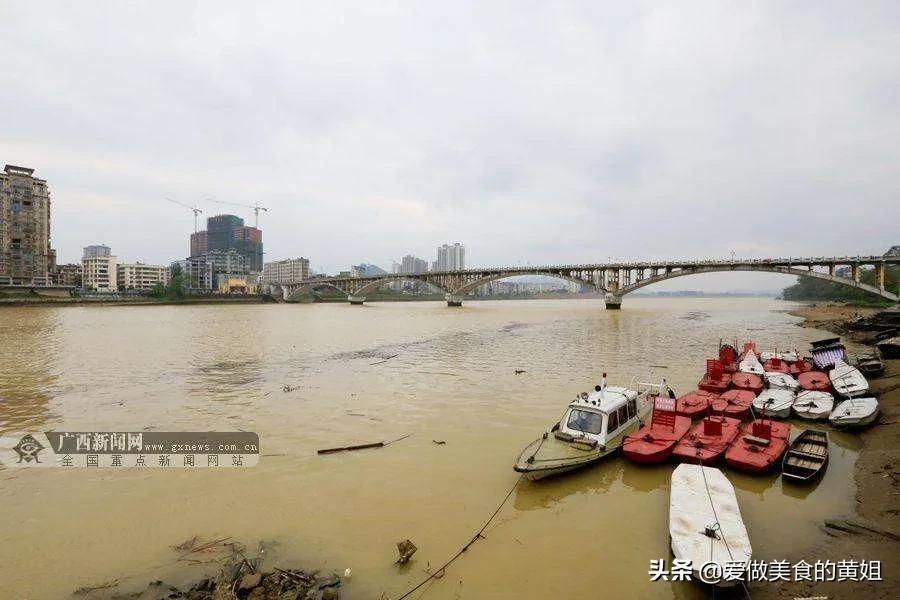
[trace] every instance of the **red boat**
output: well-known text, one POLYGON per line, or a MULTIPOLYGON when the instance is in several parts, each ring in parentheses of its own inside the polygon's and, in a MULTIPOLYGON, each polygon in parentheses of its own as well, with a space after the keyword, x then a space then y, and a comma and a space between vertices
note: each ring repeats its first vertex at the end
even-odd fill
POLYGON ((799 359, 798 361, 789 364, 790 374, 795 376, 813 370, 813 366, 808 360, 804 359, 799 359))
POLYGON ((736 349, 732 346, 728 344, 720 345, 719 352, 719 359, 726 373, 735 373, 738 369, 738 354, 736 349))
POLYGON ((800 386, 803 390, 819 391, 823 391, 827 392, 831 390, 831 382, 829 376, 825 373, 817 371, 809 371, 798 375, 797 376, 797 380, 800 386))
POLYGON ((732 418, 717 416, 708 416, 697 423, 690 432, 678 442, 673 452, 673 456, 680 460, 687 462, 701 462, 705 465, 713 463, 723 455, 739 433, 740 420, 732 418))
POLYGON ((707 360, 707 369, 705 374, 697 386, 702 390, 716 393, 720 393, 726 390, 731 383, 732 375, 724 372, 722 363, 717 360, 707 360))
POLYGON ((678 416, 675 411, 676 401, 668 398, 658 398, 655 403, 650 423, 632 434, 624 438, 622 447, 624 456, 631 461, 642 464, 649 464, 662 463, 669 459, 677 442, 687 433, 691 426, 691 419, 684 416, 678 416))
POLYGON ((732 377, 732 384, 736 389, 748 390, 757 394, 763 389, 763 383, 762 378, 757 375, 750 373, 741 373, 735 373, 732 377))
POLYGON ((755 399, 756 394, 750 390, 734 389, 730 389, 725 392, 715 399, 710 402, 711 409, 715 414, 719 414, 734 418, 741 419, 749 416, 753 400, 755 399))
POLYGON ((790 367, 788 363, 778 357, 774 357, 764 361, 763 367, 766 372, 780 372, 786 374, 790 372, 790 367))
POLYGON ((676 414, 694 419, 702 415, 707 411, 710 401, 718 397, 718 394, 702 390, 697 390, 684 395, 678 398, 676 405, 676 414))
POLYGON ((742 471, 754 473, 761 473, 766 471, 781 459, 788 446, 790 438, 790 424, 761 418, 745 425, 737 438, 725 454, 726 463, 731 467, 742 471))

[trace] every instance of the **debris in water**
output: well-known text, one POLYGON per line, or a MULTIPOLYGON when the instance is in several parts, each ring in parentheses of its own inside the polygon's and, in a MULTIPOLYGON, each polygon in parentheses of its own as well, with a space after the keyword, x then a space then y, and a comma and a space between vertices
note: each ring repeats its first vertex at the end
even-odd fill
POLYGON ((524 369, 515 369, 514 373, 517 375, 522 374, 526 372, 524 369))
POLYGON ((317 451, 317 454, 328 454, 346 451, 352 451, 366 449, 383 447, 404 439, 414 434, 410 433, 396 439, 386 442, 381 441, 379 442, 331 448, 321 449, 317 451))
POLYGON ((403 564, 409 561, 409 560, 417 550, 417 548, 411 540, 407 539, 397 543, 399 557, 395 563, 403 564))
POLYGON ((86 586, 79 588, 75 590, 74 594, 79 595, 87 594, 92 592, 96 590, 106 589, 118 586, 118 580, 113 580, 94 586, 86 586))
POLYGON ((395 354, 387 357, 382 360, 375 362, 369 364, 372 365, 376 365, 381 364, 388 361, 389 360, 398 356, 399 356, 399 354, 395 354))
POLYGON ((432 442, 435 444, 440 445, 445 445, 447 441, 443 440, 434 440, 433 438, 432 442))
POLYGON ((283 392, 286 393, 292 392, 297 390, 301 387, 299 385, 295 386, 288 385, 284 385, 282 389, 283 392))

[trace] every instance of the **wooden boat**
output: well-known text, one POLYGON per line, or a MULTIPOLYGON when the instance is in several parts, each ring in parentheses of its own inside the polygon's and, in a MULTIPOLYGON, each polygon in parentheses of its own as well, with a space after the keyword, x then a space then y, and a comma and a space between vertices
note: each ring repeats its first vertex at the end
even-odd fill
POLYGON ((810 429, 801 432, 799 436, 792 442, 784 457, 782 464, 782 475, 785 480, 792 481, 808 481, 821 474, 827 465, 829 454, 828 432, 810 429))
POLYGON ((885 369, 879 350, 876 348, 872 354, 864 355, 856 355, 856 366, 863 374, 866 378, 874 378, 883 374, 885 369))
POLYGON ((825 419, 829 417, 834 407, 834 397, 829 392, 804 390, 797 394, 796 398, 792 406, 792 410, 798 417, 806 419, 825 419))
POLYGON ((738 366, 738 371, 745 373, 749 373, 761 376, 764 374, 765 370, 763 366, 752 349, 748 349, 742 356, 738 366))
POLYGON ((827 392, 832 389, 831 382, 827 374, 819 371, 809 371, 798 375, 797 378, 798 383, 801 389, 812 391, 823 391, 827 392))
POLYGON ((688 393, 678 398, 676 404, 676 411, 678 415, 685 416, 692 419, 697 418, 703 415, 707 412, 710 402, 719 396, 718 394, 703 390, 697 390, 688 393))
POLYGON ((799 387, 799 384, 793 376, 784 372, 777 371, 773 372, 768 372, 763 376, 769 388, 776 388, 785 389, 796 392, 799 387))
POLYGON ((753 473, 761 473, 770 469, 782 456, 787 448, 790 437, 791 426, 787 423, 777 422, 767 418, 759 418, 745 425, 725 455, 725 461, 730 467, 743 471, 753 473))
POLYGON ((855 398, 844 401, 837 405, 829 417, 830 422, 837 427, 864 427, 871 424, 877 419, 880 409, 878 402, 874 397, 867 397, 865 398, 855 398))
MULTIPOLYGON (((749 537, 741 516, 734 488, 722 472, 715 468, 691 464, 681 464, 673 471, 670 484, 669 531, 673 555, 677 559, 687 561, 693 568, 692 578, 701 581, 709 581, 700 575, 700 567, 710 561, 719 564, 718 573, 727 573, 726 564, 737 562, 746 564, 742 571, 748 568, 752 553, 749 537)), ((725 587, 737 585, 738 581, 730 579, 709 582, 714 585, 725 587)))
POLYGON ((810 351, 814 366, 822 371, 826 371, 834 367, 837 361, 847 361, 846 350, 839 337, 834 337, 812 342, 810 351))
POLYGON ((664 462, 669 459, 677 442, 687 433, 691 426, 691 418, 677 415, 675 411, 675 400, 667 398, 659 398, 655 401, 651 418, 651 422, 632 434, 625 437, 622 447, 624 457, 634 462, 642 464, 651 464, 664 462))
POLYGON ((592 393, 583 392, 569 404, 561 420, 551 430, 529 444, 520 454, 514 466, 515 471, 523 474, 532 481, 569 472, 596 463, 619 449, 625 436, 638 429, 651 410, 653 398, 662 390, 669 392, 664 379, 657 387, 650 384, 639 384, 639 389, 631 389, 606 385, 606 376, 604 372, 602 383, 596 386, 592 393))
POLYGON ((878 342, 876 346, 883 357, 889 359, 893 359, 900 358, 900 336, 895 336, 878 342))
POLYGON ((707 464, 711 464, 721 458, 738 434, 739 430, 740 420, 733 418, 711 415, 697 422, 689 433, 680 440, 673 451, 673 456, 681 461, 707 464))
POLYGON ((835 364, 833 369, 829 373, 829 378, 833 387, 838 395, 845 397, 856 397, 861 396, 868 392, 869 386, 868 382, 858 369, 839 359, 835 364))
POLYGON ((716 393, 720 393, 728 389, 731 383, 732 375, 724 371, 722 363, 717 359, 713 360, 707 360, 707 368, 705 374, 698 384, 700 390, 716 393))
POLYGON ((710 401, 710 407, 713 413, 739 419, 746 418, 750 413, 752 402, 756 394, 750 390, 730 389, 722 394, 717 398, 710 401))
POLYGON ((765 373, 774 372, 778 372, 786 374, 790 372, 790 368, 787 362, 783 361, 780 357, 776 356, 764 361, 763 366, 765 373))
POLYGON ((763 388, 763 380, 761 376, 749 373, 739 373, 734 374, 732 377, 732 384, 735 388, 752 391, 754 394, 758 394, 763 388))
POLYGON ((758 415, 775 418, 787 418, 790 414, 795 395, 792 391, 779 388, 773 388, 762 391, 753 401, 752 406, 754 411, 758 415))

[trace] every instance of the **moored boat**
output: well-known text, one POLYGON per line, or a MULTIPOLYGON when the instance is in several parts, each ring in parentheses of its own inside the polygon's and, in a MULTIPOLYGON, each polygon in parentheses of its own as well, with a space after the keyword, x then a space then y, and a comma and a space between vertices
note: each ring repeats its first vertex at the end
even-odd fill
POLYGON ((821 370, 826 371, 834 367, 837 361, 847 361, 846 350, 839 337, 834 337, 816 341, 811 343, 810 353, 815 367, 821 370))
POLYGON ((893 359, 900 358, 900 335, 878 342, 876 346, 883 357, 889 359, 893 359))
POLYGON ((870 378, 878 377, 884 373, 885 367, 878 349, 876 348, 872 354, 866 355, 856 355, 856 366, 865 377, 870 378))
POLYGON ((763 380, 761 376, 750 373, 735 373, 732 377, 732 384, 735 388, 752 391, 754 394, 758 394, 763 388, 763 380))
POLYGON ((834 397, 829 392, 804 390, 798 393, 792 407, 793 412, 800 418, 809 419, 825 419, 829 417, 834 407, 834 397))
POLYGON ((699 382, 698 386, 700 390, 716 393, 720 393, 726 390, 731 383, 732 375, 724 371, 722 363, 717 359, 712 360, 707 360, 707 367, 706 372, 699 382))
POLYGON ((783 361, 790 363, 796 362, 801 359, 798 352, 796 349, 794 350, 783 351, 779 353, 779 358, 783 361))
POLYGON ((786 374, 790 372, 790 368, 787 362, 783 361, 780 357, 777 356, 767 359, 763 364, 764 371, 767 373, 772 372, 778 372, 786 374))
POLYGON ((665 381, 658 385, 639 384, 640 390, 607 385, 605 372, 601 383, 591 393, 583 392, 569 404, 561 420, 551 430, 529 444, 521 453, 514 466, 515 470, 533 481, 565 473, 596 463, 619 449, 625 436, 638 429, 651 408, 651 392, 668 391, 665 381))
POLYGON ((625 437, 622 447, 624 457, 634 462, 642 464, 651 464, 664 462, 670 458, 676 444, 688 431, 691 426, 691 418, 677 415, 675 411, 675 400, 668 398, 657 398, 652 411, 651 422, 632 434, 625 437))
MULTIPOLYGON (((719 469, 691 464, 681 464, 673 471, 670 484, 669 529, 672 551, 675 558, 692 565, 692 577, 700 581, 708 581, 708 577, 701 577, 700 569, 706 562, 718 563, 720 574, 732 573, 741 574, 748 568, 752 553, 749 537, 741 516, 733 486, 719 469), (726 569, 726 565, 733 567, 734 563, 743 564, 744 568, 726 569)), ((709 583, 724 587, 737 585, 738 579, 724 578, 709 583)))
POLYGON ((797 379, 799 385, 803 390, 816 391, 829 391, 832 389, 830 380, 827 374, 819 371, 810 371, 798 374, 797 379))
POLYGON ((790 424, 776 421, 766 418, 759 418, 745 425, 725 455, 725 461, 731 467, 745 472, 758 473, 765 472, 781 458, 787 448, 790 435, 790 424))
POLYGON ((697 390, 688 393, 678 398, 676 402, 676 411, 678 415, 685 416, 692 419, 700 417, 707 412, 710 402, 719 396, 718 394, 703 390, 697 390))
POLYGON ((798 360, 789 364, 789 373, 795 376, 813 370, 813 366, 809 360, 803 359, 798 360))
POLYGON ((721 362, 726 373, 734 373, 737 371, 738 363, 738 353, 734 346, 727 344, 722 344, 720 343, 718 355, 719 361, 721 362))
POLYGON ((749 373, 761 376, 764 374, 765 370, 762 364, 758 359, 756 354, 752 348, 747 348, 742 356, 738 366, 738 371, 745 373, 749 373))
POLYGON ((810 429, 802 431, 791 444, 783 459, 782 466, 782 475, 785 480, 792 481, 808 481, 822 473, 827 465, 829 452, 828 432, 810 429))
POLYGON ((702 464, 712 464, 722 456, 738 434, 739 430, 740 420, 728 417, 710 415, 697 422, 688 434, 679 441, 673 452, 674 457, 685 462, 702 462, 702 464))
POLYGON ((795 395, 792 391, 779 388, 765 389, 752 401, 752 406, 755 413, 762 416, 778 418, 787 418, 790 414, 795 395))
POLYGON ((725 392, 715 399, 711 400, 710 407, 713 413, 739 419, 745 418, 749 415, 752 402, 756 395, 755 393, 749 390, 735 389, 730 389, 725 392))
POLYGON ((832 385, 838 395, 845 397, 857 397, 863 395, 869 390, 869 383, 858 369, 841 360, 838 360, 828 375, 832 385))
POLYGON ((799 384, 795 378, 789 374, 778 371, 776 372, 767 372, 764 376, 769 388, 775 388, 786 389, 794 392, 799 388, 799 384))
POLYGON ((876 420, 880 410, 877 400, 873 397, 867 397, 865 398, 855 398, 844 401, 837 405, 829 417, 829 421, 836 427, 863 427, 871 424, 876 420))

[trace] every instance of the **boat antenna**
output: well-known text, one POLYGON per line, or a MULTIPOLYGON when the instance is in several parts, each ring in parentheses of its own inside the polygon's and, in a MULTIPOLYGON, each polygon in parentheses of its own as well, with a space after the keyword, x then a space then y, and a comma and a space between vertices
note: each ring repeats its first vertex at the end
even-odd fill
POLYGON ((608 373, 604 372, 602 374, 601 387, 601 391, 606 388, 607 384, 606 378, 608 373))

